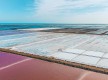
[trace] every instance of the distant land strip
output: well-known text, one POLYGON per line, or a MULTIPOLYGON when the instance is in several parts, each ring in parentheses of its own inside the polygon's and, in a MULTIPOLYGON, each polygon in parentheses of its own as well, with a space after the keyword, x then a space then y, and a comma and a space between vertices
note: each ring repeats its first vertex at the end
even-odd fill
POLYGON ((57 59, 53 57, 49 57, 37 55, 27 53, 21 52, 20 52, 13 50, 1 48, 0 49, 1 52, 5 52, 19 55, 28 57, 42 60, 55 63, 61 64, 69 66, 83 69, 87 70, 101 73, 106 74, 108 74, 108 69, 98 67, 94 66, 92 66, 84 64, 73 62, 68 61, 64 60, 57 59))
POLYGON ((107 32, 108 34, 108 32, 105 28, 103 31, 103 29, 89 28, 61 28, 59 29, 54 29, 42 30, 38 30, 38 32, 47 32, 60 33, 68 33, 81 34, 85 34, 98 35, 108 35, 107 32))

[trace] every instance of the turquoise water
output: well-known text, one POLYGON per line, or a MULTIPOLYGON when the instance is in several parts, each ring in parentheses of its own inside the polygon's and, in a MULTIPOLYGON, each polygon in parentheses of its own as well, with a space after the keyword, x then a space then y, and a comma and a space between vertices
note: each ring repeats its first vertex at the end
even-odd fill
POLYGON ((22 31, 18 29, 22 29, 35 28, 107 28, 108 26, 107 24, 17 24, 13 23, 15 24, 0 24, 0 36, 9 35, 18 34, 29 33, 29 31, 22 31))
POLYGON ((46 24, 0 24, 0 30, 12 30, 21 29, 34 28, 43 28, 50 27, 54 27, 54 26, 46 24))
POLYGON ((86 28, 99 28, 108 27, 108 24, 17 24, 13 23, 15 24, 0 24, 0 30, 12 30, 21 29, 34 28, 83 28, 81 27, 86 28))

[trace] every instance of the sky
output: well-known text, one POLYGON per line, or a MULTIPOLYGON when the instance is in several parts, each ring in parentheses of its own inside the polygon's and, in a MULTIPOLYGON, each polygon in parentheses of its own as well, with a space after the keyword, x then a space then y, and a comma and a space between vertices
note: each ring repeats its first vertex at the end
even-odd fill
POLYGON ((98 24, 108 24, 108 0, 0 0, 0 23, 69 23, 74 24, 79 23, 86 24, 84 23, 91 24, 95 23, 94 24, 100 23, 98 24))

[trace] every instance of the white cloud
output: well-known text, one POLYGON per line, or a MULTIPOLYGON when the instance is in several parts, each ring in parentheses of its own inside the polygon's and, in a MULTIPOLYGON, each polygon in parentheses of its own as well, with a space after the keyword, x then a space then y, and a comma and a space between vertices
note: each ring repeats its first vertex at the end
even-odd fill
POLYGON ((97 23, 101 24, 99 23, 105 24, 103 23, 108 23, 108 16, 107 18, 108 14, 108 8, 107 8, 102 11, 95 12, 91 13, 82 14, 75 16, 69 16, 71 15, 67 16, 66 16, 61 19, 61 22, 68 23, 97 23))
MULTIPOLYGON (((93 23, 100 22, 104 22, 102 21, 106 22, 108 21, 108 17, 107 19, 108 13, 108 0, 40 0, 40 3, 36 4, 35 5, 36 12, 35 13, 35 17, 36 17, 43 21, 48 20, 46 21, 51 21, 66 22, 70 23, 73 22, 75 23, 76 22, 82 23, 87 22, 85 23, 89 22, 87 23, 91 22, 91 23, 95 22, 93 23), (68 12, 69 10, 72 11, 76 10, 80 8, 83 9, 87 8, 90 7, 98 7, 103 9, 97 10, 92 11, 94 12, 90 11, 92 12, 86 12, 86 13, 82 11, 80 12, 79 10, 80 14, 75 13, 73 14, 72 12, 68 12), (105 21, 106 19, 107 21, 105 21), (65 13, 62 13, 63 12, 65 13)), ((36 1, 38 0, 34 0, 36 1)))

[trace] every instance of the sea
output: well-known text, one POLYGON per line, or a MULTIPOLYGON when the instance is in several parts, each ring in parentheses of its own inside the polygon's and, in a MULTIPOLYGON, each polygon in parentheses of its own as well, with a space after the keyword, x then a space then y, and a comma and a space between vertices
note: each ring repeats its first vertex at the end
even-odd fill
POLYGON ((12 24, 8 23, 1 23, 0 26, 0 31, 3 30, 12 30, 23 29, 36 28, 108 28, 108 24, 49 24, 43 23, 45 24, 41 23, 36 24, 34 23, 22 23, 24 24, 20 23, 22 24, 18 23, 10 23, 12 24))

